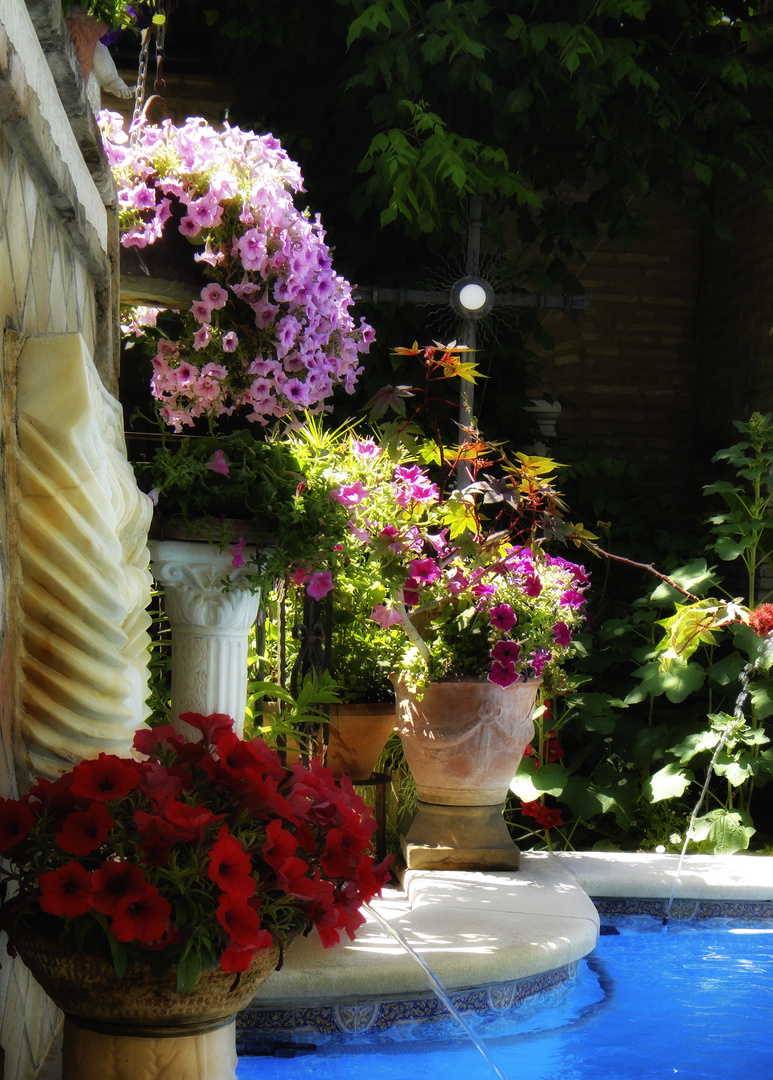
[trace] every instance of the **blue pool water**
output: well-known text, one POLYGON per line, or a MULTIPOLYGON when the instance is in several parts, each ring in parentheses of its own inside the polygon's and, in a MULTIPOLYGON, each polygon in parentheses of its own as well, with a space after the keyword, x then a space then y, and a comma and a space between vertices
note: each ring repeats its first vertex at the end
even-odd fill
MULTIPOLYGON (((736 1080, 751 1076, 755 1080, 773 1079, 773 921, 731 923, 727 920, 661 922, 648 916, 602 917, 603 934, 595 951, 579 965, 577 976, 568 985, 529 1001, 517 1010, 476 1022, 476 1029, 496 1065, 509 1080, 736 1080)), ((304 1049, 290 1057, 262 1056, 241 1058, 237 1074, 240 1080, 445 1080, 493 1080, 495 1073, 452 1021, 443 1021, 413 1034, 408 1030, 326 1043, 323 1037, 303 1037, 304 1049)))

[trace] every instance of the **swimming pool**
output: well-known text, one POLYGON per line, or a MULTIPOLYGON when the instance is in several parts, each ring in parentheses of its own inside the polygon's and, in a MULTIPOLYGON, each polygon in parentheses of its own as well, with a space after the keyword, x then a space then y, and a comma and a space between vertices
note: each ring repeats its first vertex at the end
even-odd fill
MULTIPOLYGON (((595 950, 577 965, 576 976, 559 988, 529 999, 521 1008, 486 1015, 475 1023, 492 1059, 508 1080, 659 1080, 734 1080, 751 1072, 762 1080, 773 1075, 772 1007, 773 1001, 773 920, 673 920, 665 927, 653 916, 602 916, 602 935, 595 950)), ((490 1080, 495 1074, 451 1019, 414 1027, 394 1027, 382 1035, 372 1033, 347 1040, 302 1036, 291 1056, 242 1057, 237 1073, 239 1080, 360 1080, 366 1071, 368 1080, 391 1080, 402 1075, 417 1080, 490 1080)))

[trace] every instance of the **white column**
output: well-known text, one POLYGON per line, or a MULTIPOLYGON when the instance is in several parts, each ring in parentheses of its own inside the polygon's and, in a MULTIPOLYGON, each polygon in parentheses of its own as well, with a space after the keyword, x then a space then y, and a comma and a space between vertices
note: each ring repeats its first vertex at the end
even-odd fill
MULTIPOLYGON (((242 735, 246 705, 248 634, 257 616, 260 596, 251 590, 247 578, 249 567, 234 567, 230 553, 204 541, 150 541, 153 575, 165 592, 165 610, 172 630, 172 696, 171 723, 184 734, 194 736, 194 729, 179 720, 180 714, 190 711, 207 715, 215 711, 234 717, 236 734, 242 735), (229 578, 232 586, 224 591, 223 580, 229 578)), ((246 563, 255 551, 248 548, 243 552, 246 563)))

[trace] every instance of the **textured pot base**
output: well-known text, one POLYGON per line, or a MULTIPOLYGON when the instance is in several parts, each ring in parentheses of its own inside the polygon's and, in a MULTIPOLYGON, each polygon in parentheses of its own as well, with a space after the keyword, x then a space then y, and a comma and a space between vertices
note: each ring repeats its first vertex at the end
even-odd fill
POLYGON ((519 850, 511 838, 502 814, 505 805, 465 806, 436 805, 419 801, 417 813, 406 835, 401 842, 406 869, 449 870, 513 870, 519 867, 519 850))
POLYGON ((237 1057, 235 1049, 235 1020, 222 1027, 202 1035, 182 1035, 178 1037, 147 1038, 105 1034, 82 1029, 65 1019, 62 1059, 62 1080, 134 1080, 235 1080, 237 1057))

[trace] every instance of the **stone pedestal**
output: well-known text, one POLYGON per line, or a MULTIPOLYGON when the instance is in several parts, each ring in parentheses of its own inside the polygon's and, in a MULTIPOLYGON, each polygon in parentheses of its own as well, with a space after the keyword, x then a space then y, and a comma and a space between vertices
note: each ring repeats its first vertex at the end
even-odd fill
MULTIPOLYGON (((179 720, 180 714, 190 711, 207 715, 214 712, 224 713, 234 718, 236 734, 242 736, 246 704, 248 636, 257 616, 260 596, 250 590, 246 567, 234 567, 231 553, 203 541, 150 541, 154 578, 165 590, 165 610, 172 629, 172 702, 171 723, 185 735, 196 738, 195 730, 179 720), (224 590, 223 581, 228 578, 232 585, 224 590)), ((247 561, 254 552, 244 549, 244 557, 247 561)))
POLYGON ((520 854, 510 835, 503 817, 504 804, 475 806, 436 805, 419 801, 416 815, 406 835, 401 841, 404 860, 407 869, 448 870, 512 870, 518 868, 520 854))
POLYGON ((235 1019, 205 1034, 181 1035, 171 1028, 155 1037, 139 1037, 85 1030, 66 1018, 65 1024, 62 1057, 62 1080, 174 1080, 235 1080, 237 1061, 235 1046, 235 1019))

